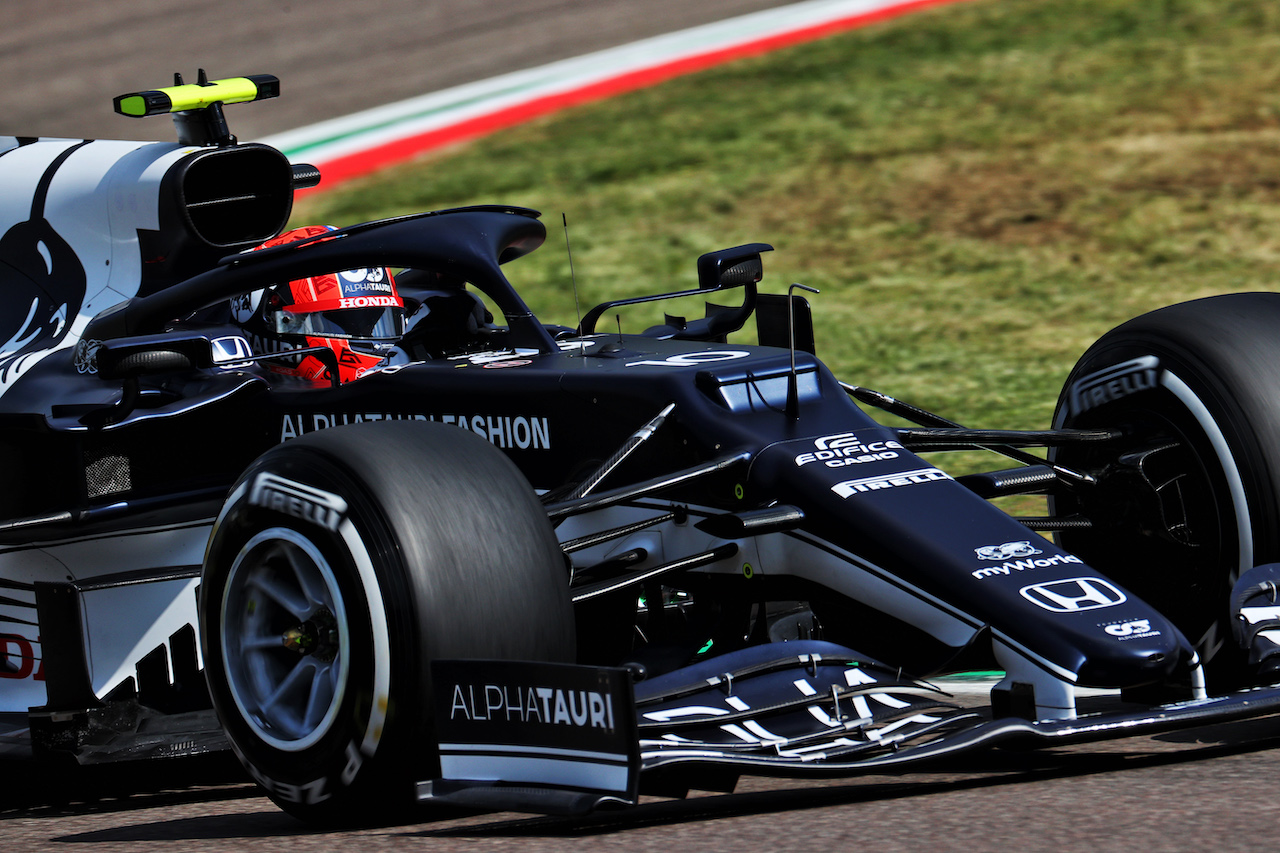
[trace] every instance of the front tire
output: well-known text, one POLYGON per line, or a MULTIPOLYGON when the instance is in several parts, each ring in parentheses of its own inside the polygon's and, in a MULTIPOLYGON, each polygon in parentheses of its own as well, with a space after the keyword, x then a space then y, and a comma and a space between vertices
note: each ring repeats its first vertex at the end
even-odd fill
POLYGON ((1055 426, 1069 428, 1122 428, 1126 435, 1120 442, 1056 449, 1053 460, 1097 474, 1099 485, 1054 498, 1055 515, 1080 514, 1094 520, 1094 528, 1059 533, 1060 545, 1140 594, 1169 617, 1197 648, 1213 687, 1233 686, 1244 680, 1243 655, 1231 642, 1229 596, 1236 577, 1255 565, 1280 559, 1280 534, 1275 523, 1280 496, 1280 293, 1249 293, 1214 297, 1171 306, 1140 316, 1107 333, 1085 353, 1067 380, 1055 414, 1055 426))
POLYGON ((483 439, 453 427, 404 421, 333 428, 294 439, 265 453, 241 476, 213 529, 201 587, 202 648, 212 698, 234 750, 254 778, 283 809, 307 820, 344 823, 395 820, 415 803, 414 783, 440 775, 431 715, 430 661, 441 657, 573 661, 574 631, 564 558, 533 490, 510 461, 483 439))

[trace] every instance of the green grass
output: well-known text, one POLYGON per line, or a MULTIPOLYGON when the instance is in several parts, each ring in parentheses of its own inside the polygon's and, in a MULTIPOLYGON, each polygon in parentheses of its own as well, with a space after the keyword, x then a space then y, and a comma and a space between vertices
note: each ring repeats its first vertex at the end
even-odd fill
MULTIPOLYGON (((880 389, 973 426, 1045 428, 1063 380, 1077 357, 1097 336, 1128 317, 1161 305, 1215 293, 1276 287, 1280 255, 1280 3, 1262 0, 974 0, 724 67, 538 121, 302 202, 295 219, 338 224, 426 209, 492 201, 545 210, 549 245, 507 269, 541 319, 574 324, 574 305, 559 215, 567 213, 583 308, 605 299, 695 285, 694 260, 703 252, 750 241, 769 241, 764 289, 780 292, 794 280, 822 289, 814 302, 819 355, 844 379, 880 389)), ((623 316, 624 329, 637 332, 650 320, 633 312, 623 316)))

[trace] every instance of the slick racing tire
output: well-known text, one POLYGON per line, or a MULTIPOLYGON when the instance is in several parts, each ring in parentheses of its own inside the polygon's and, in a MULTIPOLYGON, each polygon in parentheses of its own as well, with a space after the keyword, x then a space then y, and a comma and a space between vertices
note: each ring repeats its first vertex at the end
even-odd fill
POLYGON ((327 429, 288 441, 260 456, 235 485, 211 534, 201 585, 202 650, 212 699, 233 749, 252 776, 282 809, 309 821, 346 824, 395 820, 415 803, 415 782, 440 777, 432 720, 430 662, 434 659, 477 658, 572 662, 574 655, 574 626, 564 558, 532 487, 508 459, 485 440, 454 427, 409 421, 388 421, 327 429))
POLYGON ((1237 686, 1247 679, 1243 653, 1233 644, 1229 623, 1229 596, 1236 577, 1256 564, 1280 559, 1280 525, 1274 524, 1280 504, 1280 293, 1246 293, 1207 298, 1167 307, 1136 318, 1107 333, 1086 352, 1068 378, 1055 413, 1055 426, 1070 428, 1121 428, 1126 436, 1118 442, 1059 448, 1051 458, 1062 464, 1094 473, 1099 483, 1053 499, 1055 515, 1081 515, 1093 521, 1093 529, 1060 532, 1058 543, 1162 610, 1195 646, 1205 666, 1211 689, 1237 686))

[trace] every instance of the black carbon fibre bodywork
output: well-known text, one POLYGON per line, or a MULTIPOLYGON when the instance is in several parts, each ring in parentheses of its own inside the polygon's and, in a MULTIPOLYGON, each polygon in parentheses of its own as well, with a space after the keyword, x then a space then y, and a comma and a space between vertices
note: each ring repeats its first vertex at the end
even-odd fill
MULTIPOLYGON (((46 440, 66 442, 62 456, 103 454, 112 446, 132 460, 129 489, 111 492, 111 500, 180 493, 230 480, 254 457, 277 442, 321 428, 381 419, 418 419, 455 424, 482 435, 509 454, 537 489, 550 490, 569 480, 585 460, 604 459, 650 414, 673 402, 674 412, 639 460, 649 471, 676 470, 734 452, 747 460, 704 482, 679 488, 672 499, 728 513, 781 502, 802 507, 806 518, 791 538, 807 541, 959 625, 960 638, 988 627, 997 640, 1053 676, 1093 687, 1121 687, 1160 681, 1191 670, 1194 653, 1174 627, 1127 589, 1121 589, 1048 541, 1036 541, 1034 560, 982 561, 976 549, 1027 538, 1026 528, 899 443, 895 430, 879 425, 853 403, 824 365, 808 353, 797 353, 798 416, 784 412, 791 364, 786 350, 615 334, 553 340, 502 275, 499 262, 542 241, 542 226, 528 211, 469 209, 357 226, 320 242, 231 258, 200 276, 102 314, 89 323, 82 338, 106 345, 133 335, 161 335, 178 318, 269 283, 338 268, 380 264, 458 274, 504 309, 509 326, 494 351, 515 357, 489 361, 484 356, 434 359, 386 369, 337 388, 273 381, 256 364, 167 373, 144 378, 140 404, 115 422, 93 429, 93 408, 111 406, 119 383, 77 370, 75 350, 61 350, 43 360, 0 399, 5 411, 45 414, 38 431, 46 440), (1097 608, 1052 610, 1025 589, 1033 581, 1052 596, 1054 583, 1092 584, 1108 607, 1122 606, 1124 620, 1148 622, 1150 636, 1122 644, 1098 628, 1097 608), (173 433, 202 449, 195 464, 148 470, 146 447, 173 433), (854 456, 849 448, 873 449, 854 456)), ((94 512, 94 501, 76 496, 77 482, 43 508, 94 512)))

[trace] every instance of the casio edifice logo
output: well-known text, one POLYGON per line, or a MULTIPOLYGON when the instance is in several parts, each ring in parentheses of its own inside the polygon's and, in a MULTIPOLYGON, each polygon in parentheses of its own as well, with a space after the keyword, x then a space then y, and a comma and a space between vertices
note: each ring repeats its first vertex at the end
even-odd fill
POLYGON ((893 440, 866 442, 862 442, 852 432, 818 438, 814 440, 815 451, 798 454, 794 460, 796 466, 800 467, 813 462, 821 462, 828 467, 839 467, 870 462, 890 460, 899 457, 897 451, 903 449, 901 444, 893 440))

